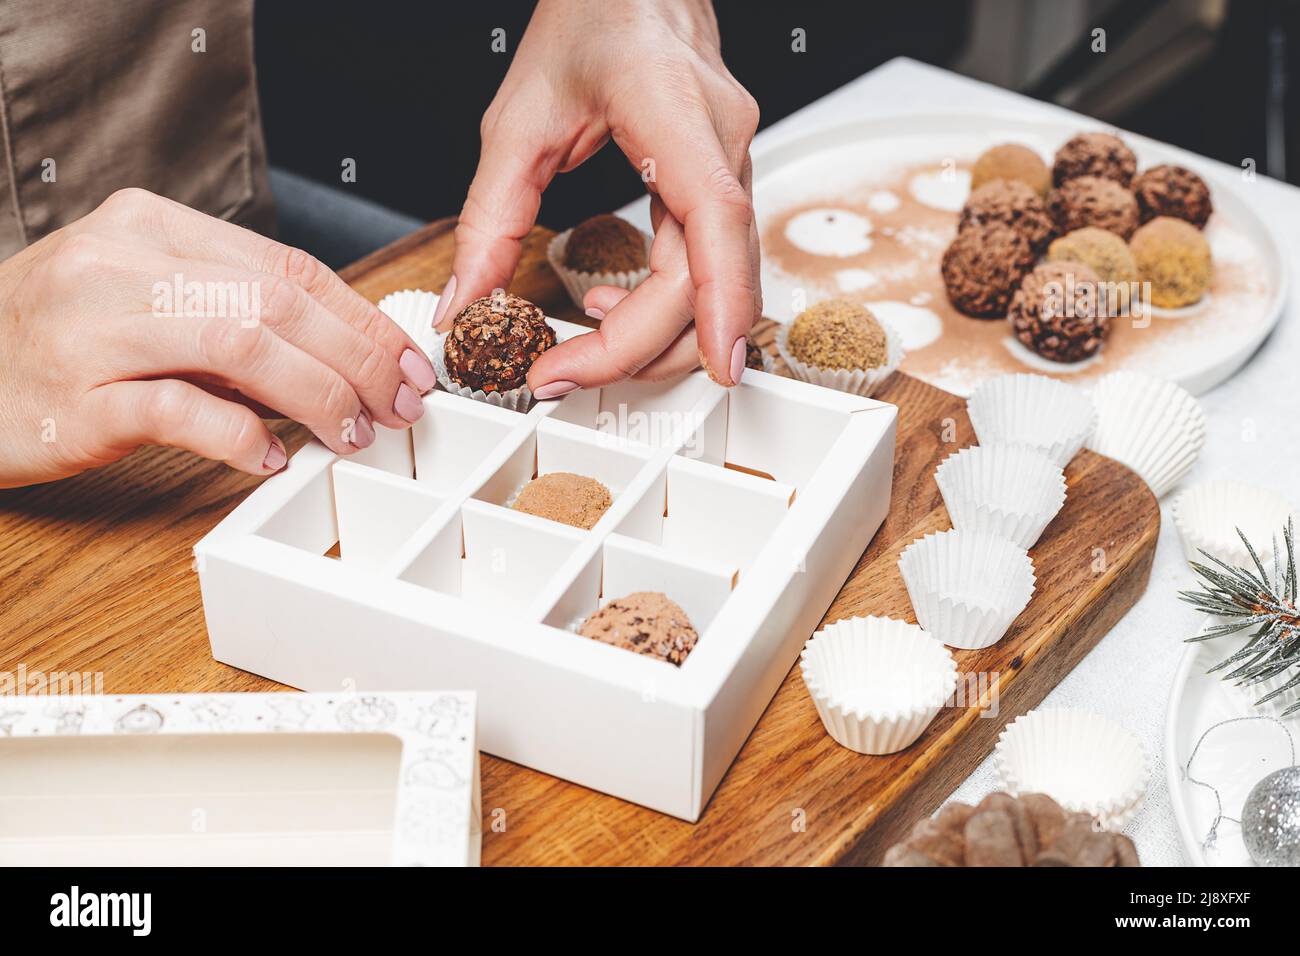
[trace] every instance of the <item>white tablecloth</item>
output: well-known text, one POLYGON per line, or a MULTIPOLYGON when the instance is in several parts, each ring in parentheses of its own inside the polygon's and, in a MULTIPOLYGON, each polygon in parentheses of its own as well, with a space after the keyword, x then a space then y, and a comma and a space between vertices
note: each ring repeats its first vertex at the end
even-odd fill
MULTIPOLYGON (((1042 706, 1081 707, 1106 715, 1133 731, 1141 741, 1151 765, 1151 780, 1145 805, 1126 828, 1146 865, 1185 865, 1165 783, 1164 724, 1168 696, 1186 637, 1194 632, 1199 616, 1174 595, 1191 581, 1167 507, 1173 494, 1164 499, 1162 528, 1149 588, 1133 609, 1048 696, 1042 706)), ((1231 379, 1200 398, 1208 419, 1206 448, 1184 485, 1209 478, 1236 478, 1272 487, 1297 500, 1300 468, 1300 396, 1300 301, 1294 293, 1276 330, 1246 366, 1231 379)), ((767 148, 785 138, 845 122, 910 112, 979 111, 1070 118, 1069 111, 900 57, 884 65, 759 133, 754 149, 767 148)), ((1295 267, 1300 246, 1300 189, 1261 177, 1238 185, 1238 194, 1275 228, 1294 282, 1300 273, 1295 267)), ((972 804, 997 787, 991 760, 986 760, 951 796, 972 804)), ((624 209, 622 213, 648 229, 648 202, 643 200, 624 209)), ((1238 167, 1220 166, 1229 174, 1239 174, 1238 167)))

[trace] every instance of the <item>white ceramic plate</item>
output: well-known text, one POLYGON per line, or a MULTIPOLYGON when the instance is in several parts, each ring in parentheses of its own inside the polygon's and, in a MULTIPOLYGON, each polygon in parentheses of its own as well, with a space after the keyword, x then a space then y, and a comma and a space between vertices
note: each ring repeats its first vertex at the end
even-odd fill
MULTIPOLYGON (((1012 370, 1046 371, 1085 384, 1097 376, 1126 367, 1177 382, 1196 395, 1228 378, 1249 358, 1278 321, 1286 295, 1287 275, 1277 241, 1269 228, 1238 195, 1250 183, 1234 182, 1215 165, 1138 135, 1120 132, 1138 156, 1140 169, 1167 162, 1195 168, 1210 184, 1216 211, 1207 230, 1218 263, 1248 263, 1255 285, 1246 306, 1206 301, 1186 311, 1184 329, 1161 336, 1159 348, 1148 346, 1149 338, 1120 355, 1118 335, 1098 360, 1067 367, 1038 358, 1003 333, 1006 324, 939 314, 942 322, 977 321, 983 329, 957 359, 939 361, 933 348, 929 362, 923 346, 905 359, 902 369, 963 396, 984 378, 1012 370), (1200 309, 1217 311, 1196 321, 1200 309), (1009 355, 1017 368, 1007 368, 1009 355)), ((900 175, 920 162, 949 171, 948 198, 960 208, 966 189, 962 171, 986 148, 999 142, 1020 142, 1035 149, 1048 161, 1060 145, 1080 131, 1106 128, 1088 121, 1029 120, 993 114, 918 114, 841 125, 783 142, 758 154, 754 160, 754 202, 761 235, 795 208, 837 207, 836 197, 854 195, 852 207, 870 219, 875 185, 896 182, 900 175)), ((803 304, 841 292, 870 302, 874 297, 870 287, 854 289, 855 275, 872 282, 871 269, 854 269, 852 256, 844 258, 846 278, 836 272, 834 288, 780 264, 766 245, 762 278, 767 316, 788 323, 803 304)), ((926 303, 942 296, 942 283, 936 281, 937 292, 918 293, 919 302, 902 302, 903 316, 884 315, 892 324, 914 322, 912 328, 921 341, 933 334, 934 320, 924 317, 926 303)), ((810 246, 855 239, 813 222, 810 246)), ((858 219, 843 216, 838 224, 851 232, 858 219)), ((948 238, 935 250, 933 236, 926 254, 935 259, 948 238)), ((937 278, 937 262, 925 266, 937 278)), ((1164 312, 1164 322, 1181 321, 1164 312)))
MULTIPOLYGON (((1184 780, 1184 767, 1205 730, 1226 719, 1266 713, 1253 707, 1250 697, 1206 671, 1240 645, 1241 637, 1232 635, 1212 641, 1188 645, 1174 680, 1166 721, 1165 749, 1167 785, 1185 855, 1196 866, 1253 866, 1243 843, 1238 825, 1225 819, 1220 824, 1213 848, 1202 847, 1214 819, 1217 805, 1212 791, 1184 780)), ((1223 726, 1213 731, 1201 746, 1192 766, 1192 776, 1215 786, 1220 792, 1225 816, 1239 818, 1244 801, 1255 784, 1270 772, 1291 764, 1291 750, 1285 734, 1273 722, 1257 720, 1223 726)), ((1300 719, 1287 718, 1287 726, 1300 745, 1300 719)))

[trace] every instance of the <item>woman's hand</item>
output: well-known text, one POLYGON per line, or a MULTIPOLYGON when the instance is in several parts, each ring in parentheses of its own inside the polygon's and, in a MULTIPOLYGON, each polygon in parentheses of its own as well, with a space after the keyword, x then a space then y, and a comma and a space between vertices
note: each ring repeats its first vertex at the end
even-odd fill
POLYGON ((50 235, 0 265, 0 488, 61 478, 121 458, 144 443, 182 447, 258 476, 273 473, 285 465, 286 451, 259 416, 291 417, 307 425, 331 450, 345 455, 374 442, 374 421, 393 428, 406 427, 423 413, 419 395, 436 383, 432 365, 406 334, 323 265, 304 253, 138 189, 115 193, 90 215, 50 235))
POLYGON ((734 385, 744 368, 745 336, 760 311, 758 240, 752 213, 748 149, 758 122, 758 106, 721 63, 716 22, 708 3, 690 0, 541 0, 498 94, 483 119, 481 160, 456 230, 457 254, 435 323, 443 329, 468 302, 510 282, 520 254, 520 243, 534 224, 543 190, 557 172, 574 169, 611 137, 641 174, 651 192, 655 239, 650 258, 651 276, 629 296, 604 286, 587 294, 588 313, 604 318, 599 333, 577 337, 547 352, 529 371, 529 384, 536 396, 547 398, 631 376, 665 378, 702 363, 716 382, 734 385))

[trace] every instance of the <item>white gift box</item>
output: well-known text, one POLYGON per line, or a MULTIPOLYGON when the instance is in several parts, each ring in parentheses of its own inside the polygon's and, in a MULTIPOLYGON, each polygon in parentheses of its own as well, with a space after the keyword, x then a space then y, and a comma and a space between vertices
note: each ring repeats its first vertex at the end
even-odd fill
POLYGON ((341 693, 261 693, 17 696, 0 702, 0 866, 271 865, 478 865, 481 829, 475 695, 471 692, 341 693))
MULTIPOLYGON (((740 385, 728 391, 698 372, 671 383, 628 382, 537 403, 525 415, 438 391, 425 396, 426 415, 410 430, 409 459, 401 445, 370 461, 342 460, 316 442, 305 447, 195 546, 212 652, 219 661, 304 689, 404 690, 461 685, 478 692, 480 747, 489 753, 688 820, 696 818, 888 511, 897 409, 883 403, 747 369, 740 385), (686 609, 701 637, 681 667, 582 637, 573 629, 605 602, 637 590, 662 591, 686 609), (566 470, 600 479, 611 491, 612 505, 589 532, 510 509, 516 493, 533 476, 566 470)), ((587 330, 551 319, 561 338, 587 330)))

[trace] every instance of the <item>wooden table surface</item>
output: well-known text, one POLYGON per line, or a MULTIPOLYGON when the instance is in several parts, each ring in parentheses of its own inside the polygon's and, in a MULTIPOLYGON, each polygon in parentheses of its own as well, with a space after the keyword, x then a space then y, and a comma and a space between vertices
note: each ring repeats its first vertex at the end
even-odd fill
MULTIPOLYGON (((1006 637, 988 650, 957 653, 959 670, 986 680, 968 706, 946 707, 915 746, 890 757, 862 757, 836 745, 825 733, 794 667, 697 823, 689 824, 486 755, 482 761, 483 861, 490 864, 844 864, 872 862, 917 819, 931 811, 986 757, 1005 722, 1035 705, 1121 617, 1145 588, 1159 526, 1159 510, 1140 478, 1114 462, 1084 451, 1067 470, 1068 502, 1032 553, 1038 577, 1037 595, 1006 637)), ((258 480, 176 450, 146 448, 120 463, 61 482, 0 493, 0 672, 24 673, 29 681, 54 672, 100 672, 107 693, 283 690, 274 682, 214 662, 209 653, 191 547, 253 489, 258 480)), ((949 527, 932 471, 947 454, 975 440, 961 400, 899 373, 879 397, 900 407, 892 508, 884 524, 827 614, 827 622, 855 614, 884 614, 915 620, 895 564, 899 551, 920 534, 949 527)), ((441 289, 450 271, 451 223, 442 220, 346 269, 343 276, 371 301, 401 288, 441 289)), ((566 320, 587 322, 572 306, 544 260, 548 231, 539 228, 525 241, 525 253, 511 289, 566 320)), ((309 438, 303 427, 283 422, 273 427, 292 453, 309 438)), ((757 338, 770 347, 772 325, 765 323, 757 338)))

